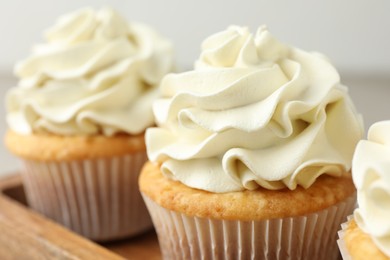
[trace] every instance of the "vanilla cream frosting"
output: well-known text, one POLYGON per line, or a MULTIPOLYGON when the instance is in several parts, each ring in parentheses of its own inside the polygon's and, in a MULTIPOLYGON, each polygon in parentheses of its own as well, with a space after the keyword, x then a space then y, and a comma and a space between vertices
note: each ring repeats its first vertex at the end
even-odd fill
POLYGON ((368 140, 363 140, 359 142, 354 155, 352 169, 353 178, 357 191, 358 208, 354 212, 355 219, 360 228, 371 236, 374 242, 383 253, 390 257, 390 121, 382 121, 371 126, 368 133, 368 140))
POLYGON ((347 88, 341 85, 338 73, 325 57, 317 53, 310 53, 281 43, 271 35, 265 26, 261 26, 254 36, 246 27, 231 26, 226 30, 211 36, 203 42, 201 55, 195 63, 194 70, 178 74, 170 74, 163 78, 160 91, 161 96, 154 104, 153 108, 158 127, 148 129, 146 136, 148 155, 150 160, 161 164, 163 174, 188 186, 213 192, 225 192, 256 189, 260 186, 269 189, 295 188, 299 185, 307 188, 322 174, 338 176, 343 172, 350 170, 352 157, 355 146, 363 134, 362 119, 356 112, 347 92, 347 88))
POLYGON ((96 10, 86 8, 60 17, 56 24, 45 32, 47 43, 35 46, 30 57, 18 63, 15 68, 15 73, 20 79, 18 86, 11 89, 6 97, 7 121, 10 129, 23 134, 30 134, 34 132, 46 132, 63 135, 103 134, 109 136, 119 133, 138 134, 154 123, 152 103, 158 94, 158 86, 163 76, 172 70, 173 64, 172 44, 146 25, 138 23, 129 23, 115 11, 107 8, 96 10))

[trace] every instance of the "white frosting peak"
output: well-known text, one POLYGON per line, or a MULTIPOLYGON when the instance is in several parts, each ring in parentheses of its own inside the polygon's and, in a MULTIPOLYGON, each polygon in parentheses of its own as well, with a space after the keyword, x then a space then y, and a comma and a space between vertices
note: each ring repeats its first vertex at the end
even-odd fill
POLYGON ((353 177, 357 190, 357 196, 359 208, 355 210, 355 218, 357 223, 362 230, 370 235, 375 243, 383 253, 390 257, 390 164, 390 121, 382 121, 371 126, 368 133, 368 140, 364 140, 360 141, 356 149, 353 160, 353 177))
POLYGON ((154 103, 154 113, 159 127, 148 129, 146 137, 149 159, 162 163, 162 173, 189 186, 214 192, 225 192, 262 187, 269 189, 295 188, 299 184, 307 189, 323 173, 337 176, 350 169, 353 151, 363 132, 360 116, 356 114, 345 87, 340 84, 338 73, 328 61, 319 55, 305 52, 279 42, 262 26, 254 36, 244 27, 231 26, 226 30, 211 36, 203 42, 200 58, 195 62, 195 70, 179 74, 170 74, 164 77, 161 86, 161 98, 154 103))
POLYGON ((253 66, 258 68, 260 65, 271 66, 274 61, 285 57, 288 53, 289 49, 278 41, 270 34, 265 26, 259 27, 255 36, 252 35, 247 27, 231 26, 227 30, 214 34, 205 40, 202 45, 203 52, 201 53, 200 58, 196 63, 196 68, 209 67, 241 67, 245 68, 253 66))
POLYGON ((134 134, 141 133, 154 122, 151 106, 157 95, 157 88, 163 76, 173 69, 172 44, 146 25, 135 23, 127 23, 124 18, 111 9, 104 8, 97 11, 87 8, 60 17, 57 23, 45 33, 47 42, 34 48, 31 56, 16 65, 15 72, 20 79, 18 86, 10 90, 7 96, 8 122, 10 128, 17 132, 28 134, 42 131, 63 135, 86 134, 99 134, 112 135, 119 132, 134 134))

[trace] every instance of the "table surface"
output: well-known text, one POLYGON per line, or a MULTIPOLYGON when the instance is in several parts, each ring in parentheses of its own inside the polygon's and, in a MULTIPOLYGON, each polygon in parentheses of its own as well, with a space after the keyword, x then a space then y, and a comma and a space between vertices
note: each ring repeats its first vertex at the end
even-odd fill
POLYGON ((33 259, 94 259, 128 259, 157 260, 161 259, 161 255, 156 234, 153 230, 133 238, 107 243, 98 244, 84 238, 35 212, 27 207, 21 177, 17 174, 11 174, 0 179, 0 259, 33 259), (23 244, 23 250, 20 249, 23 244))

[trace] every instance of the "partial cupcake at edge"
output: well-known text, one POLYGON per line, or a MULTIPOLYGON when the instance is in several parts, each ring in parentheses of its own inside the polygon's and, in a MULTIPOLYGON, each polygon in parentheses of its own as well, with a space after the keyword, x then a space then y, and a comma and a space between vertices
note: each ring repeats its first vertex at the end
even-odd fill
POLYGON ((340 82, 339 74, 324 55, 314 52, 308 52, 284 44, 271 35, 266 26, 260 26, 254 35, 245 27, 232 26, 203 40, 201 54, 190 72, 167 74, 162 80, 159 99, 153 105, 157 126, 148 129, 145 136, 149 161, 145 164, 139 179, 140 189, 153 220, 164 259, 335 259, 339 253, 336 241, 339 227, 353 211, 356 201, 356 193, 350 174, 353 152, 364 131, 361 116, 357 113, 345 87, 340 82))
POLYGON ((361 140, 356 149, 353 160, 352 171, 353 178, 357 191, 358 208, 354 212, 347 222, 342 225, 342 229, 339 234, 340 238, 338 242, 344 260, 376 259, 374 260, 390 259, 390 121, 382 121, 376 123, 371 126, 368 132, 368 140, 361 140))
POLYGON ((29 205, 37 211, 90 239, 101 241, 116 239, 135 235, 152 228, 152 224, 138 189, 138 177, 141 167, 147 159, 144 138, 145 128, 154 125, 152 102, 158 95, 158 86, 162 77, 173 69, 173 51, 171 42, 158 34, 155 30, 144 24, 135 22, 128 22, 117 12, 109 8, 94 9, 84 8, 60 17, 54 26, 45 31, 46 42, 34 47, 30 56, 15 66, 15 73, 19 80, 18 84, 7 93, 6 99, 8 131, 5 137, 5 142, 10 151, 20 158, 23 163, 22 176, 29 205))

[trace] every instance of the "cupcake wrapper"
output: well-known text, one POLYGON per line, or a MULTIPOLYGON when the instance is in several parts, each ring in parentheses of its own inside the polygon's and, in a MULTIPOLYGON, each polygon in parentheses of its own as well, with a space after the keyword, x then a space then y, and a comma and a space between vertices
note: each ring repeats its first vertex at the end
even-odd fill
POLYGON ((296 259, 337 259, 339 253, 336 242, 338 229, 340 225, 352 211, 356 202, 355 194, 342 202, 321 211, 303 216, 258 221, 218 220, 189 216, 163 208, 143 194, 143 196, 157 232, 162 253, 164 259, 260 259, 279 260, 296 259))
POLYGON ((22 175, 26 194, 30 207, 70 229, 88 238, 98 241, 106 241, 135 235, 152 227, 152 223, 139 191, 138 184, 139 173, 144 163, 147 159, 144 151, 130 155, 100 159, 60 162, 52 162, 24 161, 24 168, 22 175))
POLYGON ((344 239, 345 233, 346 228, 348 227, 349 221, 353 219, 353 215, 351 215, 347 217, 347 221, 346 222, 341 224, 341 230, 338 231, 338 235, 339 239, 337 241, 338 246, 343 260, 348 260, 352 259, 352 258, 346 247, 344 239))

